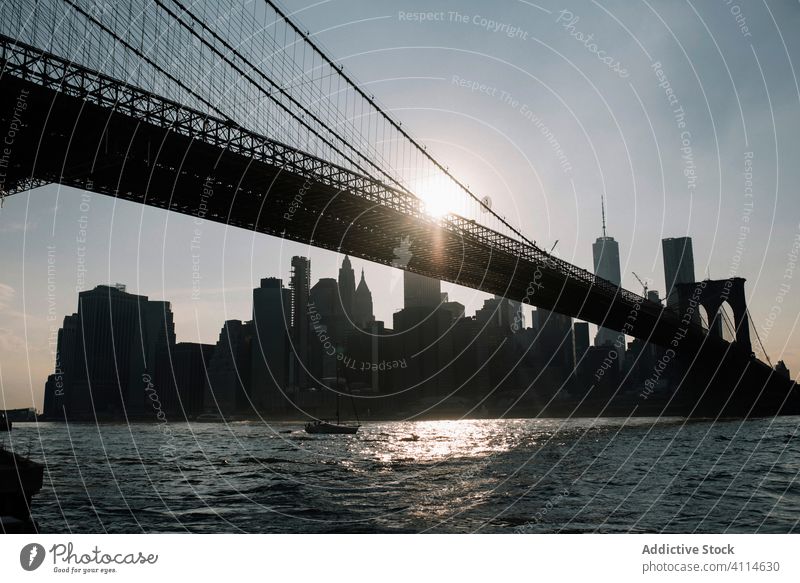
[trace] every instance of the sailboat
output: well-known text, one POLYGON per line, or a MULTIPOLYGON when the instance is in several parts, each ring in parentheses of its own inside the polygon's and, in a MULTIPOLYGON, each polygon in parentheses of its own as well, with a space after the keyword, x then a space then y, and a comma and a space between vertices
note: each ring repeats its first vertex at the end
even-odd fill
POLYGON ((355 434, 360 427, 360 423, 356 409, 351 394, 351 402, 353 402, 353 408, 356 418, 357 424, 342 424, 340 421, 340 394, 337 389, 336 396, 336 424, 323 420, 315 420, 310 422, 305 425, 305 431, 310 434, 355 434))

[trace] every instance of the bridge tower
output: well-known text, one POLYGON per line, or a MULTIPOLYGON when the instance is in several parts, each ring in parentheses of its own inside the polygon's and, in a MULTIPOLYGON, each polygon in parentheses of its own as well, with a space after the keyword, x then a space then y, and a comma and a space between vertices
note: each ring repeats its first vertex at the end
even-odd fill
POLYGON ((708 314, 709 335, 722 338, 722 328, 720 324, 722 305, 726 302, 730 305, 734 318, 736 345, 750 354, 752 350, 749 329, 749 321, 746 298, 744 289, 745 279, 738 276, 723 280, 705 280, 701 282, 687 283, 680 283, 675 285, 679 300, 680 315, 686 314, 689 308, 696 310, 698 305, 702 305, 708 314))

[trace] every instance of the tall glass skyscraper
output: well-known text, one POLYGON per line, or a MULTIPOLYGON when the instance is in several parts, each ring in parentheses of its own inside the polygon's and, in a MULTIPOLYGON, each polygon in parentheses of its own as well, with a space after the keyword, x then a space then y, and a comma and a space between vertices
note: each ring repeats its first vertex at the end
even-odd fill
POLYGON ((695 275, 692 242, 691 237, 680 237, 662 239, 662 247, 665 278, 667 307, 677 308, 679 301, 677 294, 673 293, 674 285, 681 283, 695 283, 695 275))
MULTIPOLYGON (((618 286, 621 285, 619 246, 614 238, 606 235, 604 226, 604 235, 597 238, 593 246, 594 271, 596 275, 605 279, 618 286)), ((599 327, 595 342, 595 346, 613 345, 621 334, 617 331, 602 327, 599 327)))
POLYGON ((404 307, 409 308, 424 307, 433 309, 439 306, 441 302, 441 281, 408 271, 404 271, 404 307))

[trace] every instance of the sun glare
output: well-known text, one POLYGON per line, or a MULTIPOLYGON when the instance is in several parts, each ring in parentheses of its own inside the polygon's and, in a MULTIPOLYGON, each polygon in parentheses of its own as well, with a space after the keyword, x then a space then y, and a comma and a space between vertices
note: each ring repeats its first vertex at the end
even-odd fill
POLYGON ((438 218, 450 213, 463 214, 464 200, 466 195, 453 181, 446 177, 440 176, 428 178, 421 181, 415 191, 418 197, 422 200, 427 214, 438 218))

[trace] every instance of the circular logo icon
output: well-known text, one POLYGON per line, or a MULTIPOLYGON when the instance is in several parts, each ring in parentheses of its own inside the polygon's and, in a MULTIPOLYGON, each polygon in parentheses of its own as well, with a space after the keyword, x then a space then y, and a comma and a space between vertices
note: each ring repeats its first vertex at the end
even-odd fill
POLYGON ((27 571, 33 571, 40 567, 45 558, 45 550, 43 546, 37 543, 30 543, 23 547, 20 553, 20 563, 23 569, 27 571))

